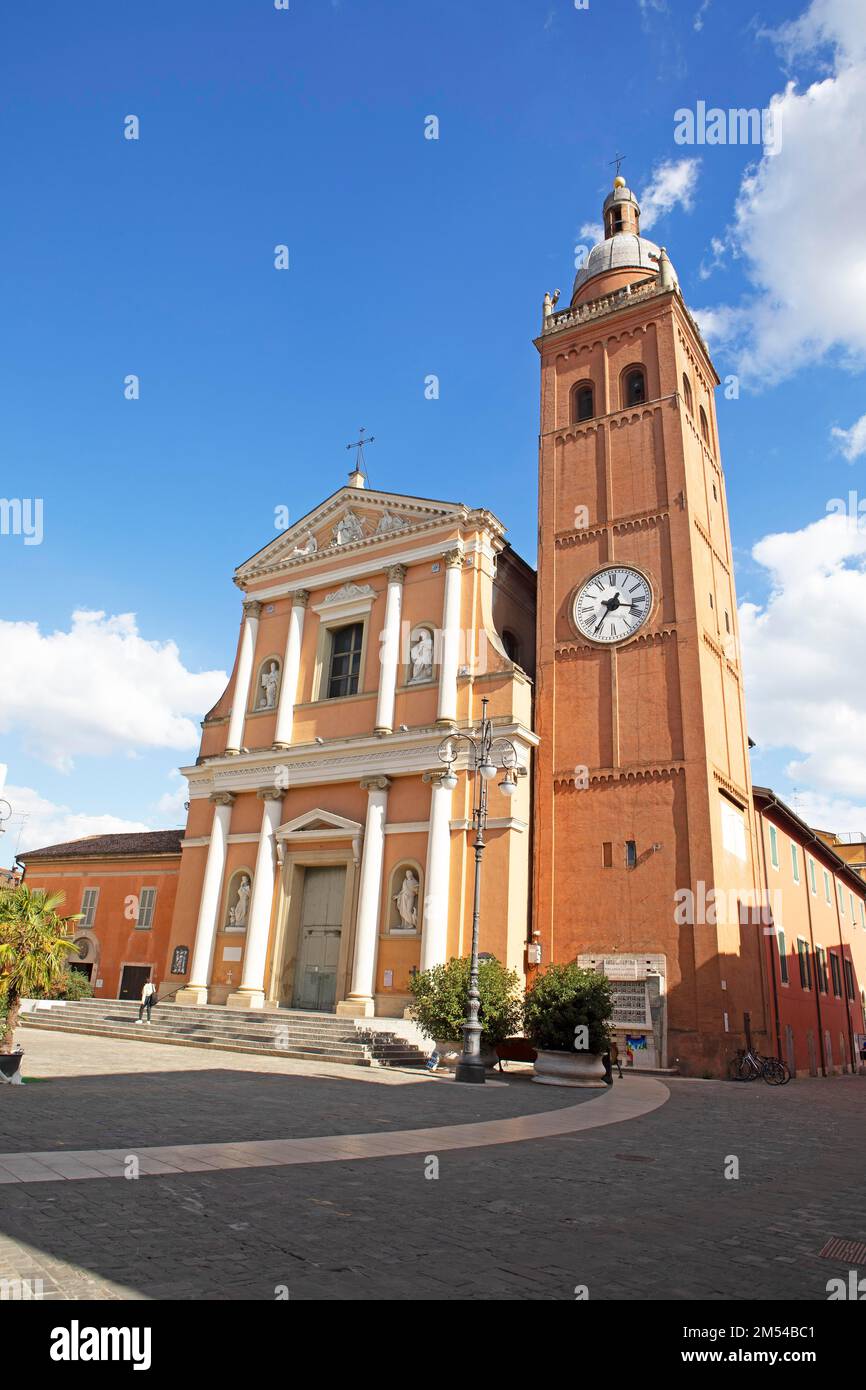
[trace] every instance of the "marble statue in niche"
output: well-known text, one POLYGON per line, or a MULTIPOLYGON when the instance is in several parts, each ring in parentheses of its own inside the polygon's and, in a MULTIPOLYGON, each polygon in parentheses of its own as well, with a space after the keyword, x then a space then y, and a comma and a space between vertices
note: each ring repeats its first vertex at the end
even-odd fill
POLYGON ((400 922, 396 925, 399 930, 415 930, 417 926, 417 900, 420 884, 418 879, 411 869, 407 868, 400 890, 394 897, 400 922))
POLYGON ((410 646, 411 671, 408 683, 412 684, 431 680, 433 676, 433 638, 431 632, 425 628, 421 628, 413 635, 410 646))
POLYGON ((275 708, 279 681, 279 668, 276 662, 272 661, 267 670, 262 673, 261 680, 262 691, 259 702, 259 709, 271 709, 275 708))
POLYGON ((245 874, 241 880, 238 890, 236 903, 229 912, 229 927, 242 928, 246 926, 249 901, 251 891, 250 878, 245 874))

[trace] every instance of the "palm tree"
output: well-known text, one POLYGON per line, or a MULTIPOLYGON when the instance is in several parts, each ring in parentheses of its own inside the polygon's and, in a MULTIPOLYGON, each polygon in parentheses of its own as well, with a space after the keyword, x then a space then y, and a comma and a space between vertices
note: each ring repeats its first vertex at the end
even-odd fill
POLYGON ((64 893, 47 894, 22 884, 17 887, 0 891, 0 1033, 0 1054, 12 1053, 14 1034, 19 1019, 21 998, 44 994, 64 971, 68 955, 76 949, 71 937, 71 924, 80 919, 81 913, 63 919, 56 910, 64 900, 64 893))

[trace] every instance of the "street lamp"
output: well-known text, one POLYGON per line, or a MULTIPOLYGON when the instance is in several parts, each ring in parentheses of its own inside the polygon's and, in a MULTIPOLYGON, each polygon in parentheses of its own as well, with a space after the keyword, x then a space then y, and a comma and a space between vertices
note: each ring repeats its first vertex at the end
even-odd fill
POLYGON ((485 1069, 481 1059, 480 1039, 482 1030, 479 1018, 478 963, 481 869, 487 819, 488 784, 500 770, 503 775, 498 787, 506 797, 512 796, 517 788, 517 752, 509 739, 494 738, 492 722, 487 715, 488 698, 483 698, 481 726, 477 736, 459 732, 452 733, 442 740, 437 754, 447 769, 441 783, 451 791, 456 787, 458 780, 454 767, 458 754, 454 744, 459 740, 467 743, 469 752, 468 770, 476 774, 475 779, 473 813, 475 864, 470 980, 466 1021, 463 1028, 464 1042, 463 1051, 455 1073, 455 1079, 462 1082, 485 1084, 485 1069))

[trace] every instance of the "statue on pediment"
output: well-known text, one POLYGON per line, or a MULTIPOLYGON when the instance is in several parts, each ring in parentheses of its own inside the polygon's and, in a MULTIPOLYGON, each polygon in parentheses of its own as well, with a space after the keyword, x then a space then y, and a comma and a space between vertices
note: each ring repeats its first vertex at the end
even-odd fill
POLYGON ((364 535, 362 523, 354 512, 349 509, 333 529, 333 544, 340 545, 363 539, 364 535))
POLYGON ((303 544, 296 545, 291 553, 291 558, 298 557, 315 553, 318 548, 318 544, 315 535, 309 530, 303 544))
POLYGON ((403 531, 408 527, 409 523, 406 519, 395 515, 386 510, 379 519, 375 534, 378 535, 385 535, 403 531))

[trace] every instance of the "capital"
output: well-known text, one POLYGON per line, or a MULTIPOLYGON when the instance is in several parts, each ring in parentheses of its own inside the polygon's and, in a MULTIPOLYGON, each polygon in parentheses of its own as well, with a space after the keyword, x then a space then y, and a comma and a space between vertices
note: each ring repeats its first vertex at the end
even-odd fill
MULTIPOLYGON (((430 784, 435 788, 441 788, 443 785, 443 779, 452 774, 448 771, 443 769, 423 772, 422 781, 430 784)), ((444 789, 448 790, 447 785, 444 789)))
POLYGON ((407 566, 403 564, 394 564, 387 568, 387 576, 389 583, 403 583, 407 573, 407 566))
POLYGON ((245 615, 250 618, 258 618, 262 609, 262 605, 260 601, 254 600, 245 600, 243 604, 243 610, 245 615))
POLYGON ((292 607, 306 608, 308 604, 310 596, 310 591, 303 589, 295 590, 292 596, 292 607))
POLYGON ((235 800, 235 796, 228 792, 215 792, 210 794, 209 798, 210 802, 216 806, 232 806, 235 800))
POLYGON ((391 781, 387 776, 370 776, 362 778, 360 784, 362 789, 369 792, 377 790, 384 791, 388 789, 391 785, 391 781))
POLYGON ((286 793, 284 789, 279 789, 271 786, 266 788, 258 789, 257 796, 264 801, 273 801, 282 802, 286 793))
POLYGON ((443 557, 446 568, 462 568, 464 561, 463 551, 458 548, 454 548, 446 552, 443 557))

